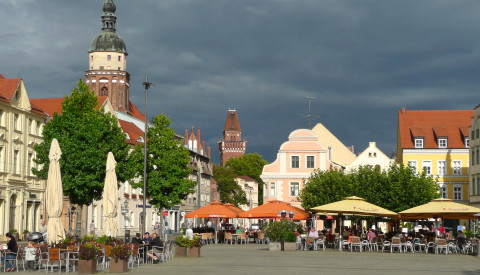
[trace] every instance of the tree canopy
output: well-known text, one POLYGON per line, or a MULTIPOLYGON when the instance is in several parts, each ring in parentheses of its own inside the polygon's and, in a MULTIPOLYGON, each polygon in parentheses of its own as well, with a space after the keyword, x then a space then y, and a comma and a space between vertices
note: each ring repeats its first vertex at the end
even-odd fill
POLYGON ((268 162, 264 160, 260 154, 256 153, 250 153, 237 158, 231 158, 226 162, 226 166, 231 168, 233 172, 237 175, 244 176, 248 176, 258 182, 258 189, 259 205, 263 203, 263 186, 264 184, 260 176, 262 172, 263 168, 268 162))
MULTIPOLYGON (((168 208, 181 203, 189 194, 194 193, 194 188, 197 183, 188 179, 191 170, 188 166, 190 159, 189 150, 182 146, 182 141, 176 138, 174 130, 170 127, 171 123, 171 119, 163 114, 153 117, 153 126, 148 128, 147 137, 148 141, 147 146, 147 181, 146 196, 150 197, 149 203, 159 208, 168 208)), ((132 159, 135 159, 135 167, 139 177, 143 179, 143 167, 144 163, 143 146, 137 146, 132 153, 132 159)), ((136 183, 130 183, 137 188, 143 188, 143 181, 136 183)))
POLYGON ((335 169, 324 171, 316 170, 306 182, 304 187, 300 192, 299 199, 305 209, 310 209, 317 206, 342 200, 346 197, 355 195, 362 198, 366 201, 395 212, 399 212, 428 202, 439 197, 438 186, 434 178, 425 174, 425 172, 418 174, 409 167, 402 164, 398 165, 392 164, 387 171, 382 171, 379 166, 362 166, 348 174, 335 169))
POLYGON ((246 194, 235 180, 237 174, 229 167, 225 167, 214 165, 213 174, 214 174, 214 178, 217 183, 217 188, 220 194, 220 199, 222 203, 231 203, 237 206, 241 204, 246 204, 247 202, 246 194))
POLYGON ((135 172, 128 163, 129 159, 129 146, 125 141, 126 137, 114 116, 104 112, 103 108, 98 109, 98 99, 89 89, 87 85, 80 80, 71 92, 70 96, 66 96, 62 104, 62 111, 60 115, 55 113, 52 120, 45 125, 43 133, 44 139, 43 143, 35 145, 34 149, 36 153, 35 163, 39 165, 40 169, 32 168, 33 173, 40 178, 46 179, 48 174, 49 160, 48 156, 52 139, 57 138, 62 152, 60 163, 64 195, 68 196, 72 204, 89 204, 94 200, 100 200, 103 190, 108 152, 112 152, 117 162, 116 171, 119 182, 131 179, 135 172))

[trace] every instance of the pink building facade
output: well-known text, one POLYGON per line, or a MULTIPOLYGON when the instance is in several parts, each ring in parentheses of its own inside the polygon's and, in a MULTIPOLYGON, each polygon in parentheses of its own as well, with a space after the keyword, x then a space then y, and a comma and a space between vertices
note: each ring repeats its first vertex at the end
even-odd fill
POLYGON ((304 129, 297 129, 289 134, 288 141, 282 144, 278 152, 276 160, 272 163, 264 166, 261 177, 264 182, 264 202, 275 200, 279 200, 290 203, 295 206, 301 207, 301 203, 297 199, 300 191, 303 187, 305 182, 316 169, 324 170, 329 169, 332 165, 337 166, 329 160, 329 149, 320 143, 318 137, 312 130, 304 129))

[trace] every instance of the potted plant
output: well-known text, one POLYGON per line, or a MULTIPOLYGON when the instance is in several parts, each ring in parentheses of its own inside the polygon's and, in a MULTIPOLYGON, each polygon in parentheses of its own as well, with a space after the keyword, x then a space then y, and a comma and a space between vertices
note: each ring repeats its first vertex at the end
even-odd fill
POLYGON ((120 273, 127 272, 128 270, 128 260, 130 256, 131 252, 131 247, 127 245, 123 244, 117 244, 117 245, 113 247, 110 251, 109 255, 106 256, 111 257, 110 266, 110 273, 120 273))
POLYGON ((288 232, 293 232, 297 226, 292 222, 284 219, 280 221, 274 221, 267 224, 263 226, 263 231, 266 237, 268 237, 270 241, 269 246, 269 251, 278 251, 283 250, 282 245, 288 232))
POLYGON ((296 244, 297 236, 294 231, 289 231, 285 233, 284 240, 284 251, 296 251, 296 244))
POLYGON ((200 257, 201 237, 199 236, 195 237, 191 240, 187 237, 184 235, 180 235, 177 239, 178 246, 176 247, 175 252, 176 256, 180 257, 184 256, 191 257, 200 257))
POLYGON ((131 195, 132 199, 136 199, 137 195, 135 194, 133 194, 131 195))
POLYGON ((23 240, 26 241, 27 241, 28 234, 30 233, 29 230, 25 229, 23 232, 23 240))
POLYGON ((19 239, 19 234, 17 229, 11 229, 10 232, 15 238, 15 239, 18 243, 19 239))
POLYGON ((128 193, 124 193, 125 198, 129 199, 128 198, 130 197, 130 194, 128 193))
POLYGON ((98 248, 93 244, 89 243, 85 243, 87 244, 82 244, 79 249, 78 274, 92 274, 96 272, 96 266, 97 260, 96 262, 98 248))

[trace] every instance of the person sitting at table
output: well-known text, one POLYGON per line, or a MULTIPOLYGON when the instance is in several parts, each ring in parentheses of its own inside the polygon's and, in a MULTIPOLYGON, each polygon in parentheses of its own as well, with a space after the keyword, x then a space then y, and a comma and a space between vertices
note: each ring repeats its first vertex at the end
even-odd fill
POLYGON ((367 235, 367 239, 370 241, 372 241, 376 236, 377 235, 373 232, 372 228, 370 228, 367 235))
POLYGON ((454 240, 454 238, 450 232, 451 231, 447 231, 446 230, 445 235, 446 240, 454 240))
POLYGON ((153 233, 152 236, 152 240, 150 243, 149 251, 150 251, 147 255, 148 257, 153 258, 153 263, 158 263, 159 261, 157 256, 155 255, 154 254, 152 250, 154 246, 155 247, 158 249, 163 250, 164 245, 156 233, 153 233))
POLYGON ((351 234, 351 232, 350 232, 348 227, 346 227, 345 226, 344 231, 342 235, 342 237, 344 240, 348 239, 351 234))
POLYGON ((461 230, 458 230, 457 239, 457 250, 463 250, 463 248, 466 242, 466 238, 464 234, 461 230))
POLYGON ((4 264, 7 267, 6 272, 10 272, 14 271, 15 267, 7 260, 12 259, 16 259, 16 255, 14 254, 13 253, 17 253, 17 244, 15 239, 12 234, 9 231, 7 234, 6 232, 7 243, 7 247, 6 251, 4 250, 3 252, 7 252, 6 256, 3 256, 1 259, 4 264), (8 252, 12 252, 12 253, 8 253, 8 252))
POLYGON ((327 243, 330 244, 334 244, 335 238, 335 237, 332 233, 332 229, 329 229, 327 233, 326 234, 327 243))
POLYGON ((354 236, 353 230, 351 233, 350 231, 350 234, 348 238, 348 242, 350 245, 354 236))
POLYGON ((142 240, 145 245, 149 245, 152 240, 152 239, 149 234, 149 232, 145 232, 144 235, 144 236, 143 240, 142 240))
POLYGON ((312 238, 318 239, 319 235, 318 237, 318 231, 313 227, 311 227, 310 231, 308 233, 308 237, 314 237, 312 238))
POLYGON ((242 232, 242 231, 238 225, 235 232, 237 234, 243 233, 242 232))
POLYGON ((135 244, 142 244, 143 242, 141 238, 141 234, 140 233, 136 233, 135 237, 132 238, 132 243, 135 244))
POLYGON ((296 228, 294 231, 297 237, 301 237, 301 235, 296 228))

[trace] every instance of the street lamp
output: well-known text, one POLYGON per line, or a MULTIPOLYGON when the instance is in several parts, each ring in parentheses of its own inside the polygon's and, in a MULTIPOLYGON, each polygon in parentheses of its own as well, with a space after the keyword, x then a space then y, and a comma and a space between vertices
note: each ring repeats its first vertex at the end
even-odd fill
POLYGON ((290 221, 291 220, 293 220, 294 214, 294 212, 289 212, 290 221))
POLYGON ((124 217, 124 230, 126 236, 126 219, 128 215, 129 210, 128 207, 128 202, 126 198, 124 202, 122 206, 121 204, 121 213, 124 217))
POLYGON ((148 95, 148 91, 149 87, 156 86, 148 81, 148 74, 146 74, 145 82, 143 82, 143 84, 145 88, 145 119, 144 140, 144 177, 143 194, 143 198, 142 227, 142 236, 146 231, 146 198, 147 194, 146 190, 147 182, 147 131, 148 127, 147 122, 147 109, 148 95))

